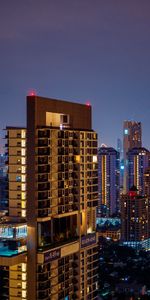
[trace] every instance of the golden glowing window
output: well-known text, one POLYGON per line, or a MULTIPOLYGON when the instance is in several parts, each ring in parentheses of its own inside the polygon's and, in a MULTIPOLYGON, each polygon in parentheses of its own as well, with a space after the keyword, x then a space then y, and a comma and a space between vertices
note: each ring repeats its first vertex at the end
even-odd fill
POLYGON ((24 200, 26 199, 26 195, 25 192, 22 192, 21 195, 21 199, 24 200))
POLYGON ((21 186, 21 190, 24 191, 26 190, 26 184, 23 183, 21 186))
POLYGON ((26 291, 22 291, 22 298, 26 298, 27 294, 26 291))
POLYGON ((21 149, 21 156, 25 156, 25 149, 21 149))
POLYGON ((22 282, 22 289, 26 289, 26 286, 27 288, 26 282, 22 282))
POLYGON ((25 166, 23 166, 21 167, 21 171, 24 175, 26 171, 26 170, 25 166))
POLYGON ((25 263, 22 263, 22 271, 25 272, 27 268, 27 267, 25 263))
POLYGON ((25 165, 26 161, 24 157, 22 157, 21 160, 21 164, 24 165, 25 165))
POLYGON ((26 131, 25 130, 21 130, 21 138, 25 138, 26 136, 26 131))
POLYGON ((26 217, 26 211, 24 210, 22 210, 21 215, 22 217, 26 217))
POLYGON ((26 276, 27 278, 26 274, 27 273, 22 273, 22 280, 26 281, 26 276))
POLYGON ((26 202, 22 201, 21 204, 21 206, 24 210, 26 207, 26 202))
POLYGON ((75 157, 75 161, 78 163, 80 163, 80 155, 76 155, 75 157))
POLYGON ((26 181, 26 177, 27 176, 23 175, 21 177, 22 182, 25 182, 26 181))
POLYGON ((21 141, 21 146, 24 147, 26 146, 26 141, 24 140, 21 141))
POLYGON ((95 156, 97 155, 93 156, 93 163, 97 163, 97 156, 95 156))

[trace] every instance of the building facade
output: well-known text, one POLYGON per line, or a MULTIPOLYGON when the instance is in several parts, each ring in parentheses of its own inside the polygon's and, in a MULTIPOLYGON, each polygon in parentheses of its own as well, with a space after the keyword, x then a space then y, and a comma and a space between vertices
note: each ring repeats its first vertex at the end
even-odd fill
POLYGON ((27 150, 27 221, 29 238, 28 241, 28 279, 28 299, 52 299, 96 299, 97 294, 98 282, 97 276, 98 270, 97 240, 96 229, 96 210, 98 197, 97 168, 97 134, 92 130, 91 123, 91 107, 84 105, 62 101, 31 96, 27 98, 27 133, 28 137, 27 150))
POLYGON ((134 185, 126 195, 122 195, 121 200, 121 239, 124 245, 130 246, 136 248, 137 250, 142 249, 149 250, 150 248, 150 198, 148 197, 139 195, 137 190, 135 186, 134 185))
POLYGON ((6 192, 7 212, 1 216, 0 231, 0 294, 2 300, 39 300, 43 299, 47 300, 96 299, 98 286, 98 251, 97 247, 98 237, 96 233, 96 211, 98 199, 97 133, 91 128, 91 107, 79 104, 34 96, 29 96, 27 100, 27 128, 6 127, 7 151, 6 163, 8 167, 6 192))
POLYGON ((144 195, 149 196, 150 196, 150 168, 147 168, 144 173, 144 195))
POLYGON ((98 151, 98 176, 99 196, 98 215, 105 216, 111 216, 118 213, 119 209, 119 205, 120 185, 120 159, 119 152, 117 152, 114 148, 110 147, 101 147, 98 151))
POLYGON ((0 227, 0 298, 3 300, 9 299, 10 300, 27 300, 27 235, 26 212, 26 131, 24 128, 6 127, 6 159, 7 173, 5 177, 5 185, 4 183, 5 191, 3 191, 1 204, 0 227))
POLYGON ((127 154, 128 164, 127 176, 128 180, 127 184, 128 190, 134 185, 136 186, 138 190, 141 195, 144 195, 144 174, 146 170, 150 165, 150 153, 147 149, 143 148, 131 148, 133 149, 129 150, 127 154))

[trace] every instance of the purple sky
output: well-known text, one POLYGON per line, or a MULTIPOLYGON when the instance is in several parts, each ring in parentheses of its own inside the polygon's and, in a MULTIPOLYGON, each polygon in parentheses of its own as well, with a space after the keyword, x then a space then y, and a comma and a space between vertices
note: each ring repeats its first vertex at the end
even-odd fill
POLYGON ((17 0, 10 1, 6 0, 0 2, 0 122, 0 129, 8 125, 21 126, 25 125, 26 96, 29 90, 35 89, 38 95, 63 99, 84 103, 89 100, 93 107, 93 127, 99 134, 100 143, 105 143, 110 146, 116 146, 116 139, 122 136, 122 123, 126 118, 143 122, 143 146, 150 148, 149 130, 150 124, 150 0, 128 0, 124 1, 116 0, 17 0))

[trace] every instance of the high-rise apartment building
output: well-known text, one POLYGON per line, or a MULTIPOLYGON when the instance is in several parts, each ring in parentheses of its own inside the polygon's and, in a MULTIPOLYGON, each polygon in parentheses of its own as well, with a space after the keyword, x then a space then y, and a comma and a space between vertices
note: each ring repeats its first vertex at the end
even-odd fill
POLYGON ((127 155, 128 151, 135 147, 137 148, 142 147, 142 131, 141 122, 129 121, 124 121, 123 128, 123 149, 124 167, 124 192, 126 193, 128 190, 127 184, 128 180, 127 176, 128 164, 127 155))
POLYGON ((1 299, 20 300, 32 299, 36 300, 73 299, 96 299, 98 284, 98 265, 96 223, 96 212, 98 196, 97 167, 97 134, 91 128, 91 107, 84 105, 34 96, 28 96, 27 101, 27 129, 8 127, 6 136, 8 151, 8 184, 7 188, 8 210, 7 214, 1 219, 0 236, 0 291, 1 299))
POLYGON ((117 152, 114 148, 110 147, 100 147, 98 151, 98 176, 99 196, 98 215, 104 216, 104 215, 108 216, 112 216, 113 214, 117 214, 119 210, 119 197, 120 191, 119 193, 120 185, 120 157, 119 152, 117 152))
POLYGON ((141 195, 144 195, 144 174, 146 170, 150 165, 150 152, 146 149, 142 147, 143 148, 132 148, 132 149, 128 151, 127 155, 128 165, 127 176, 128 180, 127 184, 128 190, 134 185, 136 186, 138 190, 141 195))
POLYGON ((12 300, 27 300, 27 235, 26 212, 26 130, 23 128, 6 127, 6 132, 6 158, 7 174, 5 178, 5 194, 3 190, 2 198, 0 202, 1 203, 0 226, 0 299, 5 300, 7 299, 12 300))
POLYGON ((134 185, 127 194, 122 195, 121 200, 121 238, 124 245, 127 245, 133 247, 137 249, 142 249, 142 248, 147 250, 150 249, 150 198, 145 196, 140 196, 138 193, 137 189, 134 185))
POLYGON ((98 196, 97 169, 97 134, 92 130, 91 123, 91 107, 84 105, 62 101, 32 96, 27 98, 27 205, 28 245, 28 299, 52 299, 95 299, 97 294, 97 272, 98 265, 96 227, 96 211, 98 196))

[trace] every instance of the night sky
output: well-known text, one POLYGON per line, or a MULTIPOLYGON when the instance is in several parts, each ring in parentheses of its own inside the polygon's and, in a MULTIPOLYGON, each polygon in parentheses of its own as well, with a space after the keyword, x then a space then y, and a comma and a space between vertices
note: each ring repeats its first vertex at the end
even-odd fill
POLYGON ((122 124, 125 119, 140 121, 143 123, 143 146, 150 148, 149 130, 150 126, 150 0, 48 0, 0 0, 0 128, 7 126, 25 126, 26 120, 26 96, 30 90, 35 89, 38 95, 68 100, 83 103, 90 101, 93 108, 93 127, 99 134, 99 142, 116 147, 117 138, 122 136, 122 124))

